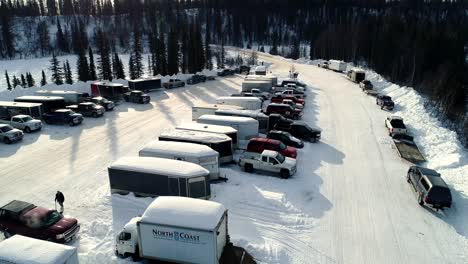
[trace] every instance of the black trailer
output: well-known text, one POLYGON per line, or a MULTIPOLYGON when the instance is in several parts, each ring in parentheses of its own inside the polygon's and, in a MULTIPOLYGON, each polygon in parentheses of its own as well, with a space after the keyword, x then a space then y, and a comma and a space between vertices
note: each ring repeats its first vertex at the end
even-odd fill
POLYGON ((148 157, 125 157, 119 159, 112 164, 108 169, 109 178, 111 193, 126 194, 133 191, 134 195, 154 197, 159 196, 180 196, 204 199, 209 199, 211 195, 209 180, 209 171, 197 164, 177 160, 148 157))
POLYGON ((175 130, 167 131, 160 134, 159 141, 171 141, 191 143, 200 144, 208 146, 219 153, 219 159, 220 163, 229 163, 233 161, 232 141, 230 137, 225 135, 212 133, 195 131, 187 130, 181 130, 177 129, 175 130))
POLYGON ((55 110, 62 109, 66 107, 65 99, 63 97, 55 96, 22 96, 14 99, 15 102, 35 103, 39 103, 42 104, 42 113, 46 113, 51 112, 55 110))
POLYGON ((18 115, 28 115, 34 118, 40 119, 41 118, 43 113, 42 110, 42 104, 40 103, 28 103, 18 102, 0 101, 0 119, 9 119, 13 116, 18 115))
POLYGON ((153 90, 162 88, 162 85, 161 78, 148 78, 150 79, 145 79, 129 80, 128 82, 128 86, 130 90, 138 90, 146 92, 153 90))
POLYGON ((94 97, 98 97, 100 96, 110 100, 116 100, 114 101, 122 100, 125 93, 128 92, 128 87, 123 85, 123 84, 118 83, 104 82, 97 82, 91 84, 91 95, 94 97))

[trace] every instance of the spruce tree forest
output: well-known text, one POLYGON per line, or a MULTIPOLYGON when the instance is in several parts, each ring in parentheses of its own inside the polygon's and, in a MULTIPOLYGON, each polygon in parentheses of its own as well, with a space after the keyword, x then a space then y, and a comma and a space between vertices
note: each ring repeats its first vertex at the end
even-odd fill
MULTIPOLYGON (((468 132, 468 79, 467 63, 468 41, 468 1, 418 0, 251 0, 176 0, 0 0, 0 58, 4 60, 39 57, 50 57, 54 83, 73 83, 69 62, 62 65, 56 61, 56 56, 76 53, 78 79, 82 81, 99 79, 108 80, 115 78, 140 78, 143 74, 143 60, 148 60, 152 74, 194 73, 205 68, 212 69, 212 58, 217 57, 220 66, 225 63, 224 53, 208 44, 226 45, 258 50, 294 59, 305 57, 313 59, 339 59, 370 68, 394 83, 413 87, 427 98, 428 105, 435 107, 442 118, 447 118, 462 131, 468 132), (123 53, 131 55, 129 61, 122 61, 118 56, 123 53), (130 70, 125 72, 123 66, 127 62, 130 70)), ((19 76, 8 76, 8 69, 3 69, 9 86, 21 85, 25 87, 35 85, 34 77, 29 73, 19 76)), ((43 84, 47 82, 46 76, 34 76, 43 84)))

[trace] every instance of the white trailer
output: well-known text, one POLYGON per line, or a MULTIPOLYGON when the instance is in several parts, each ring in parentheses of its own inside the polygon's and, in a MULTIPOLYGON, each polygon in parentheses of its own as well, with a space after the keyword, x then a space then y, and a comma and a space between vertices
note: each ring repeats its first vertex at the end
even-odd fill
POLYGON ((255 80, 247 79, 242 82, 242 92, 249 92, 253 89, 258 89, 263 92, 271 92, 273 86, 271 80, 255 80))
POLYGON ((53 90, 39 90, 35 92, 36 95, 41 96, 56 96, 64 98, 65 102, 75 104, 79 103, 83 101, 83 93, 81 93, 73 91, 53 90))
POLYGON ((199 123, 191 122, 189 123, 184 123, 176 127, 177 130, 184 130, 195 131, 213 133, 218 134, 222 134, 230 137, 232 141, 233 148, 237 148, 238 136, 238 131, 235 129, 229 126, 211 125, 199 123))
POLYGON ((152 157, 179 160, 197 164, 209 171, 210 175, 210 180, 215 180, 219 179, 219 153, 207 146, 198 144, 181 142, 161 141, 153 140, 138 152, 140 157, 152 157))
POLYGON ((261 109, 262 107, 262 102, 259 98, 253 97, 241 97, 234 96, 230 97, 221 97, 217 98, 217 103, 219 104, 232 105, 236 105, 244 108, 248 110, 254 110, 261 109))
POLYGON ((236 105, 220 104, 205 104, 201 105, 198 105, 192 106, 192 120, 196 120, 201 116, 205 114, 214 114, 216 110, 225 109, 233 109, 242 110, 246 108, 244 108, 236 105))
POLYGON ((278 84, 278 77, 274 75, 270 74, 266 75, 260 75, 250 74, 252 75, 247 75, 245 76, 245 80, 264 80, 271 81, 271 82, 273 86, 278 84))
POLYGON ((254 71, 255 75, 266 75, 267 71, 267 70, 266 66, 262 65, 255 67, 254 71))
POLYGON ((262 114, 261 109, 255 110, 236 110, 224 109, 220 109, 215 112, 215 115, 232 116, 249 117, 254 119, 258 121, 259 123, 259 132, 262 133, 266 133, 267 131, 268 125, 268 121, 269 117, 263 113, 262 114))
POLYGON ((0 263, 11 264, 79 264, 77 253, 77 249, 74 247, 51 242, 18 235, 14 235, 0 243, 0 263))
POLYGON ((158 197, 148 207, 142 217, 136 217, 130 220, 116 237, 116 254, 126 257, 131 256, 141 257, 147 259, 167 261, 179 263, 191 263, 218 264, 224 249, 228 241, 228 218, 227 209, 220 203, 181 197, 158 197))
POLYGON ((238 148, 251 138, 258 136, 259 130, 259 122, 253 118, 247 117, 232 116, 212 115, 203 115, 196 121, 199 123, 217 125, 226 126, 230 126, 238 131, 238 148))
POLYGON ((347 63, 343 61, 337 60, 329 60, 329 69, 339 72, 343 72, 346 71, 347 65, 347 63))

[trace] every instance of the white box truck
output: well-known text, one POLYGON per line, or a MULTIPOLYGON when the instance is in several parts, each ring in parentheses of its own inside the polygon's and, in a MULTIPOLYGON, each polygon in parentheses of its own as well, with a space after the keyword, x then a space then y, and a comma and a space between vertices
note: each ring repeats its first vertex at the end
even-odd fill
POLYGON ((77 249, 74 247, 65 245, 18 235, 14 235, 0 243, 0 263, 11 264, 79 264, 77 253, 77 249))
POLYGON ((215 180, 219 179, 219 153, 207 146, 199 144, 181 142, 161 141, 153 140, 143 147, 139 152, 139 157, 152 157, 179 160, 197 164, 209 171, 210 175, 210 180, 215 180))
POLYGON ((262 102, 259 98, 253 97, 242 97, 232 96, 230 97, 221 97, 217 98, 217 104, 234 105, 236 105, 244 108, 248 110, 254 110, 261 109, 262 107, 262 102))
POLYGON ((342 72, 346 71, 347 67, 347 63, 343 61, 337 60, 329 60, 329 69, 339 72, 342 72))
POLYGON ((192 120, 194 121, 198 119, 201 116, 205 114, 214 114, 216 110, 225 109, 233 109, 242 110, 246 108, 244 108, 236 105, 220 104, 201 104, 203 105, 198 105, 192 106, 192 120))
POLYGON ((238 145, 243 141, 249 140, 250 138, 257 137, 259 132, 259 122, 253 118, 247 117, 232 116, 212 115, 203 115, 196 121, 199 123, 215 125, 226 126, 232 127, 238 131, 238 145))
POLYGON ((218 264, 228 240, 228 217, 227 210, 222 204, 211 201, 206 201, 182 197, 158 197, 148 207, 142 216, 133 218, 125 225, 123 229, 116 237, 116 254, 125 257, 132 256, 139 258, 174 262, 179 263, 191 263, 218 264))
POLYGON ((232 141, 232 145, 235 149, 237 147, 238 135, 238 131, 235 129, 229 126, 213 125, 191 122, 189 123, 184 123, 176 127, 177 130, 184 130, 195 131, 213 133, 218 134, 222 134, 230 137, 232 141))

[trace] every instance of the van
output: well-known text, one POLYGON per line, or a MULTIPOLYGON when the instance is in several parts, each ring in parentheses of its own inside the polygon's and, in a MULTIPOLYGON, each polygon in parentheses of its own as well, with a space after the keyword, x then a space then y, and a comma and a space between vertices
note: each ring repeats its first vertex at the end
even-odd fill
POLYGON ((221 97, 217 98, 217 104, 236 105, 244 108, 250 110, 254 110, 261 109, 262 107, 262 101, 259 99, 255 97, 221 97))
POLYGON ((230 137, 232 141, 233 148, 237 148, 238 140, 238 131, 232 127, 230 126, 221 125, 217 125, 198 123, 190 122, 192 123, 184 123, 176 127, 176 129, 181 130, 188 130, 195 131, 212 133, 225 135, 230 137))
POLYGON ((228 126, 233 128, 237 130, 238 142, 243 141, 251 139, 250 138, 258 136, 259 125, 258 121, 252 118, 248 117, 227 116, 213 115, 203 115, 196 121, 199 123, 207 124, 224 126, 228 126))
POLYGON ((247 152, 250 152, 261 153, 265 150, 270 150, 275 151, 280 153, 284 156, 296 159, 297 155, 297 150, 293 147, 287 146, 280 141, 278 140, 263 138, 258 137, 258 138, 251 138, 247 146, 247 152))
POLYGON ((123 157, 114 162, 108 169, 110 188, 112 193, 126 194, 132 191, 135 195, 152 197, 163 196, 180 196, 204 199, 209 199, 211 195, 209 180, 209 171, 199 165, 193 163, 182 161, 169 159, 149 157, 123 157))
POLYGON ((223 104, 200 104, 202 105, 198 105, 192 106, 192 120, 194 121, 198 119, 201 116, 205 114, 213 114, 218 110, 225 109, 229 109, 242 110, 246 108, 239 106, 235 105, 223 104))
POLYGON ((198 144, 181 142, 159 141, 155 140, 150 142, 143 148, 139 151, 139 157, 150 157, 170 159, 184 161, 194 163, 199 165, 206 169, 210 172, 210 180, 217 180, 219 177, 219 153, 207 146, 198 144))

